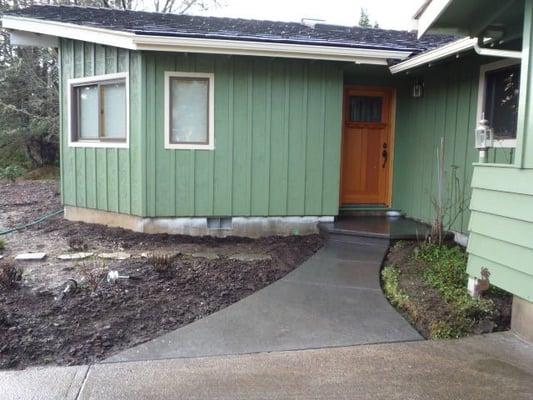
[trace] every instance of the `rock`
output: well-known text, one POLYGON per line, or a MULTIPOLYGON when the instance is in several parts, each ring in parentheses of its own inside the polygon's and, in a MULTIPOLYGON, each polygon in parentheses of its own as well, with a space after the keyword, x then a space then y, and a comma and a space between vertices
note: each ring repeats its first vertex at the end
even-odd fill
POLYGON ((112 253, 104 253, 98 254, 98 257, 104 259, 121 260, 125 260, 131 258, 131 254, 123 252, 116 252, 112 253))
POLYGON ((195 253, 192 253, 191 256, 195 258, 205 258, 211 260, 219 259, 219 257, 216 253, 204 252, 199 252, 195 253))
POLYGON ((4 258, 4 257, 5 256, 0 254, 0 260, 4 258))
POLYGON ((15 260, 26 261, 36 261, 43 260, 48 255, 45 253, 21 253, 23 254, 18 254, 15 258, 15 260))
POLYGON ((91 252, 80 252, 78 253, 67 254, 59 255, 57 258, 61 260, 82 260, 93 256, 95 254, 91 252))
POLYGON ((270 255, 266 254, 243 253, 242 253, 240 253, 229 256, 229 259, 245 262, 263 261, 267 260, 271 260, 272 258, 270 255))

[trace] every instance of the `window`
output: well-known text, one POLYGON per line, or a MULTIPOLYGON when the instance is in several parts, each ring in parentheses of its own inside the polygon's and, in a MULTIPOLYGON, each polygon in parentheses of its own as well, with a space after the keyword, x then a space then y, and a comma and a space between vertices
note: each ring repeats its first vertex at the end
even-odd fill
POLYGON ((127 74, 113 74, 69 80, 69 108, 70 123, 69 142, 70 146, 87 147, 127 147, 129 122, 128 117, 128 89, 127 74))
POLYGON ((349 122, 380 123, 382 120, 382 97, 368 96, 350 96, 349 101, 349 122))
POLYGON ((516 60, 505 60, 481 66, 478 105, 478 121, 485 117, 494 131, 494 135, 497 147, 515 147, 516 143, 519 93, 520 71, 520 63, 516 60))
POLYGON ((197 73, 165 72, 165 149, 198 149, 210 150, 214 149, 214 120, 213 116, 214 94, 214 75, 207 73, 197 73))

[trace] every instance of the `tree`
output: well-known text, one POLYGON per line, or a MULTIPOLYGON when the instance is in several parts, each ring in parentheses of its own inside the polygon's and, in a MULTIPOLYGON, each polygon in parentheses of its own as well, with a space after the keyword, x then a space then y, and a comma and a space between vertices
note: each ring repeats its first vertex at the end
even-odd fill
POLYGON ((375 20, 373 26, 370 22, 370 17, 366 8, 361 8, 360 13, 360 17, 359 21, 358 26, 364 28, 371 28, 378 29, 379 27, 379 23, 375 20))
MULTIPOLYGON (((4 30, 0 30, 0 169, 12 165, 21 165, 27 168, 34 168, 45 165, 57 164, 59 160, 59 99, 57 57, 57 51, 53 49, 22 47, 11 46, 8 33, 4 30)), ((135 9, 141 5, 142 0, 46 0, 39 2, 32 0, 0 0, 0 14, 8 10, 26 7, 38 3, 91 6, 125 9, 135 9)), ((154 0, 151 9, 161 12, 182 14, 195 8, 204 10, 214 5, 219 5, 218 0, 154 0)))
POLYGON ((373 26, 371 26, 369 17, 368 12, 365 8, 361 8, 360 12, 360 16, 359 23, 358 22, 359 27, 367 28, 371 28, 373 26))

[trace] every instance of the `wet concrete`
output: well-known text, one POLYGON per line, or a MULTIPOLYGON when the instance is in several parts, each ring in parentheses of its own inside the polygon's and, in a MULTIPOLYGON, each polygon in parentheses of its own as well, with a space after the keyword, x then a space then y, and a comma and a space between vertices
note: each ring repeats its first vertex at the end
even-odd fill
POLYGON ((355 345, 375 343, 421 340, 421 336, 411 326, 388 302, 381 291, 379 279, 380 268, 388 246, 388 241, 383 240, 366 244, 357 244, 332 241, 298 268, 279 281, 222 310, 182 328, 120 353, 110 358, 105 362, 132 361, 174 358, 215 356, 355 345))

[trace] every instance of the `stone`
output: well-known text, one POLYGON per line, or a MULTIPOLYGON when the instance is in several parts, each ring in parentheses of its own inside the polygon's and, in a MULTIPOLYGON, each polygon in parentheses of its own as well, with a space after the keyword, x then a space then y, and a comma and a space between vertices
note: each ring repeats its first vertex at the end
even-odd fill
POLYGON ((21 253, 23 254, 18 254, 15 258, 15 260, 26 261, 36 261, 43 260, 48 255, 45 253, 21 253))
POLYGON ((98 257, 102 259, 122 260, 130 259, 131 255, 131 254, 123 252, 115 252, 111 253, 102 253, 98 254, 98 257))
POLYGON ((240 253, 229 256, 229 259, 234 260, 245 262, 264 261, 273 259, 270 255, 266 254, 243 253, 242 253, 240 253))
POLYGON ((80 253, 75 253, 59 255, 57 258, 61 260, 82 260, 93 256, 95 254, 91 252, 78 252, 80 253))
POLYGON ((197 253, 192 253, 191 256, 195 258, 205 258, 211 260, 219 259, 219 257, 216 253, 204 252, 195 252, 197 253))

